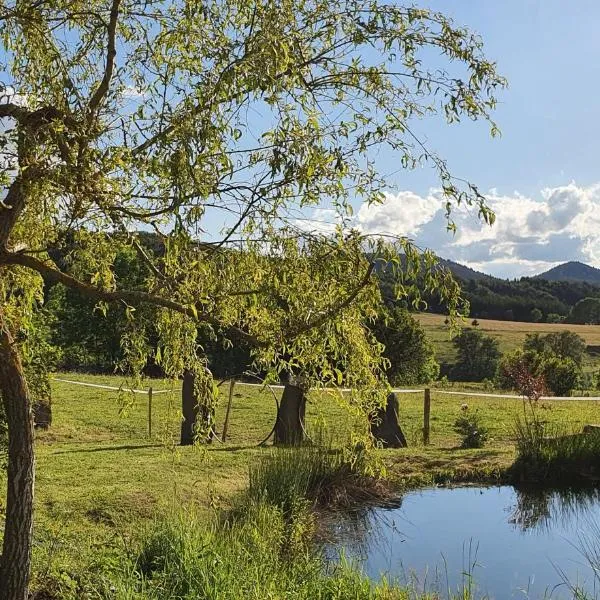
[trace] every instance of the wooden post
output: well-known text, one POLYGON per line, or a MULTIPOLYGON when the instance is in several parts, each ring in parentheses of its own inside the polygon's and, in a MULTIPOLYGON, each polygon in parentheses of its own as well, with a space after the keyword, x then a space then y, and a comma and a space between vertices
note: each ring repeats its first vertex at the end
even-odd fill
POLYGON ((152 436, 152 408, 153 388, 149 386, 148 395, 148 437, 151 438, 152 436))
POLYGON ((423 441, 425 445, 428 445, 430 440, 430 403, 431 405, 430 389, 425 387, 424 394, 424 408, 423 417, 424 421, 423 432, 423 441))
POLYGON ((235 384, 236 383, 235 379, 231 379, 230 382, 228 403, 223 428, 222 437, 222 441, 225 442, 226 440, 229 419, 232 402, 233 395, 235 384))

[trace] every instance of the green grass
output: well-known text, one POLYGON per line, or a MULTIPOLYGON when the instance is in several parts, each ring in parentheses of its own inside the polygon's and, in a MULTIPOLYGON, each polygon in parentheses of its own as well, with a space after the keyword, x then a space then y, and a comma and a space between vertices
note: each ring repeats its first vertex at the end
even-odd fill
MULTIPOLYGON (((546 334, 552 332, 569 330, 576 333, 582 337, 588 346, 588 351, 584 365, 586 371, 598 370, 600 366, 600 355, 597 350, 600 346, 600 326, 590 325, 535 323, 478 319, 478 328, 483 332, 497 339, 502 353, 509 352, 521 346, 527 334, 532 333, 546 334)), ((456 351, 452 343, 451 333, 445 322, 446 316, 430 313, 422 313, 414 315, 423 326, 429 339, 433 342, 438 362, 452 364, 456 361, 456 351)), ((472 319, 468 319, 463 323, 465 327, 471 326, 472 319)))
MULTIPOLYGON (((248 486, 250 465, 258 465, 263 458, 282 451, 257 446, 272 428, 276 407, 270 392, 240 384, 236 387, 227 443, 201 447, 176 447, 178 429, 178 393, 153 396, 154 431, 152 440, 147 438, 147 398, 138 395, 124 413, 116 392, 53 382, 53 425, 49 431, 37 433, 36 515, 34 561, 37 581, 46 577, 76 579, 84 572, 94 572, 95 565, 117 562, 123 551, 157 516, 176 513, 183 507, 194 512, 197 518, 209 520, 214 508, 228 508, 239 493, 248 486)), ((407 449, 377 451, 396 489, 442 481, 489 480, 503 473, 516 458, 512 423, 522 406, 520 401, 432 394, 430 447, 421 444, 423 401, 422 393, 400 395, 400 420, 410 445, 407 449), (479 413, 491 436, 484 449, 459 450, 460 438, 452 428, 464 402, 479 413)), ((325 394, 311 394, 307 411, 308 431, 322 431, 325 422, 325 435, 336 434, 341 439, 348 435, 351 421, 337 399, 325 394)), ((593 401, 547 401, 540 404, 542 419, 577 430, 587 423, 596 423, 599 405, 593 401)), ((86 376, 69 374, 68 378, 113 385, 122 383, 119 377, 86 376)), ((216 420, 222 425, 228 386, 222 386, 222 400, 216 420)), ((153 381, 154 389, 165 389, 165 382, 153 381)))

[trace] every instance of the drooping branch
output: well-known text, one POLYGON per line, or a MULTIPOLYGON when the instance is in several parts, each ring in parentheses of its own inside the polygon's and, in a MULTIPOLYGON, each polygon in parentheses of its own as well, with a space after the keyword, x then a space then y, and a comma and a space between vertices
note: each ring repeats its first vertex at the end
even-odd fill
POLYGON ((294 338, 299 336, 323 325, 329 320, 346 308, 354 301, 362 289, 367 286, 370 281, 372 273, 374 269, 374 263, 370 263, 364 277, 349 295, 339 302, 330 307, 328 310, 289 332, 291 337, 294 338))
POLYGON ((99 301, 110 302, 123 302, 132 306, 136 306, 144 303, 168 309, 188 316, 201 322, 205 322, 224 330, 230 336, 241 340, 254 347, 261 346, 260 341, 254 336, 235 326, 225 326, 215 317, 199 309, 194 305, 188 305, 150 293, 137 290, 106 290, 80 280, 58 269, 35 257, 22 253, 0 252, 0 264, 19 265, 33 270, 47 279, 64 285, 79 292, 85 296, 99 301))

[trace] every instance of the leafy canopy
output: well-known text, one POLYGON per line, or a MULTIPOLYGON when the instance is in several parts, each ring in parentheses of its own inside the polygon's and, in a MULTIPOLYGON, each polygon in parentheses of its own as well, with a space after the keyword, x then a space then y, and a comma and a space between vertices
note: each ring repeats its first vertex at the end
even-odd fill
POLYGON ((197 343, 197 322, 216 330, 232 343, 243 340, 254 348, 254 358, 264 369, 302 371, 311 379, 374 388, 384 379, 379 346, 364 323, 375 318, 379 297, 372 273, 375 257, 390 261, 400 273, 395 294, 419 298, 410 282, 419 280, 426 291, 437 289, 453 313, 460 307, 458 288, 446 271, 432 269, 435 260, 402 237, 391 245, 352 230, 352 201, 380 202, 387 182, 373 162, 374 151, 390 152, 406 169, 428 162, 437 172, 452 229, 451 208, 458 203, 474 204, 485 222, 494 219, 475 185, 452 178, 445 162, 412 133, 413 120, 438 112, 451 124, 465 118, 489 120, 492 135, 498 132, 489 116, 504 81, 483 54, 481 40, 437 12, 363 0, 303 1, 197 0, 16 0, 0 2, 0 62, 3 74, 0 108, 3 200, 0 206, 0 305, 6 322, 15 330, 31 323, 31 311, 43 295, 40 275, 94 298, 100 311, 115 301, 125 307, 130 324, 122 339, 130 368, 138 372, 151 350, 138 307, 146 302, 157 306, 158 349, 155 357, 171 377, 191 368, 211 390, 202 350, 197 343), (137 252, 148 268, 141 282, 118 281, 114 261, 124 245, 137 252), (326 233, 311 230, 302 219, 317 205, 333 210, 335 226, 326 233), (161 238, 161 251, 151 252, 139 243, 139 232, 150 230, 161 238), (75 247, 63 262, 54 253, 68 242, 75 247))

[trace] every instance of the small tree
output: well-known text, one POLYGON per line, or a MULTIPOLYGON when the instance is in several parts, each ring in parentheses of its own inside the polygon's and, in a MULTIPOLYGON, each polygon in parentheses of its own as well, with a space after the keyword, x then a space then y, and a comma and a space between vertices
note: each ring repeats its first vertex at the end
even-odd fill
POLYGON ((593 297, 589 297, 580 300, 573 306, 568 316, 567 322, 581 324, 600 324, 600 298, 593 297))
POLYGON ((542 312, 539 308, 535 307, 530 311, 530 318, 532 322, 536 323, 541 321, 543 317, 543 313, 542 312))
POLYGON ((563 358, 556 356, 545 356, 537 368, 537 372, 544 377, 547 387, 554 394, 558 396, 568 396, 572 390, 577 388, 579 384, 581 375, 581 371, 578 365, 570 358, 563 358))
POLYGON ((380 316, 373 328, 373 332, 378 341, 384 346, 383 355, 387 361, 386 373, 389 381, 394 385, 410 385, 427 383, 437 378, 439 374, 439 366, 435 359, 433 345, 427 338, 425 331, 419 322, 411 316, 407 310, 397 307, 383 308, 380 316))
POLYGON ((529 352, 533 352, 542 355, 554 356, 563 359, 571 359, 578 367, 582 366, 587 347, 584 339, 576 333, 569 331, 561 331, 559 332, 553 332, 546 335, 534 334, 528 334, 525 339, 523 346, 524 351, 529 352))
POLYGON ((459 381, 481 381, 485 379, 493 379, 496 375, 501 354, 498 340, 476 329, 465 329, 458 336, 454 338, 453 343, 458 352, 456 364, 451 372, 452 378, 459 381))

